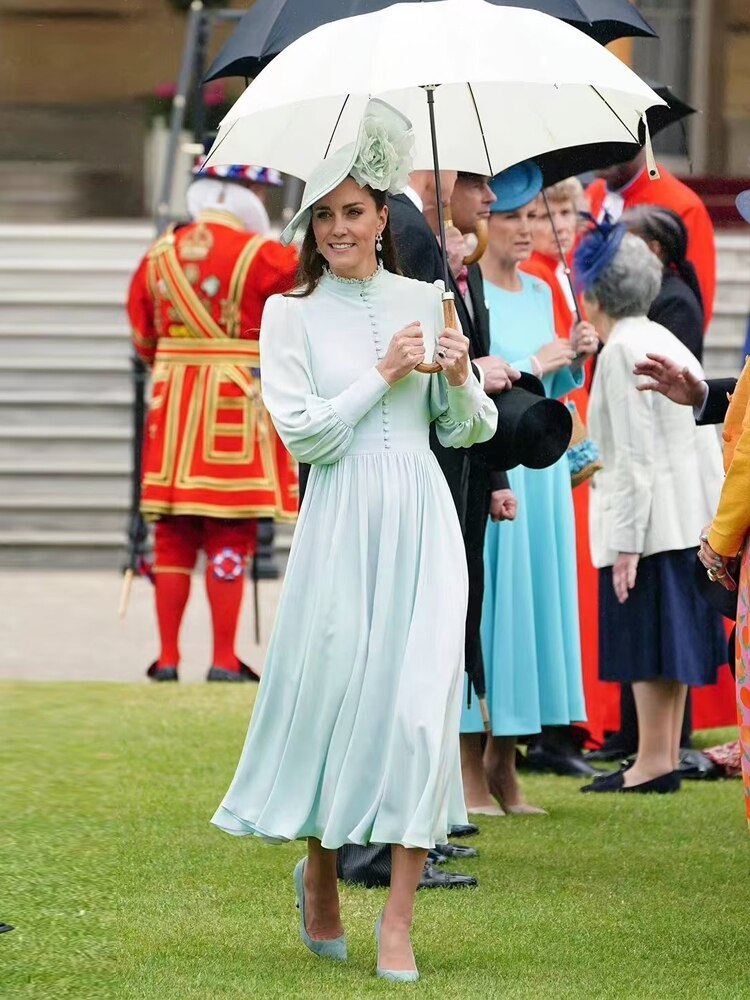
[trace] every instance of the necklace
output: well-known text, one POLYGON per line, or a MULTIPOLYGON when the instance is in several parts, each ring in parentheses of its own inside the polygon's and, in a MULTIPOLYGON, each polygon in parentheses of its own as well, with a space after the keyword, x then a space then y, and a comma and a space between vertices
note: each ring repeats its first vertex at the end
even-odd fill
POLYGON ((334 281, 346 284, 361 284, 372 281, 378 274, 384 270, 382 260, 370 275, 364 278, 351 278, 338 276, 332 272, 328 266, 325 267, 325 274, 334 281))

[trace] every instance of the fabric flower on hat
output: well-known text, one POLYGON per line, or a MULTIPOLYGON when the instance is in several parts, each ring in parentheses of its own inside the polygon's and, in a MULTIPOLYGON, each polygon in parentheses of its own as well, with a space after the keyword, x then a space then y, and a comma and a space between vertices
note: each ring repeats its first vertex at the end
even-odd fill
POLYGON ((360 146, 350 173, 360 186, 368 186, 376 190, 387 191, 391 194, 401 193, 406 187, 412 167, 414 142, 412 133, 409 129, 399 134, 389 131, 381 120, 373 116, 368 116, 364 121, 362 126, 360 146))

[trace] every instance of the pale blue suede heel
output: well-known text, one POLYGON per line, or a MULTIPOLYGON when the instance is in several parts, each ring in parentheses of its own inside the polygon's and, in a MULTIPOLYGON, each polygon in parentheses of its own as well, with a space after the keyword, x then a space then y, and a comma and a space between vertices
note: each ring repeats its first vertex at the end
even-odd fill
POLYGON ((346 943, 344 935, 332 940, 316 940, 311 938, 307 932, 305 920, 304 871, 306 859, 304 858, 299 861, 294 870, 294 880, 297 903, 300 914, 300 938, 307 948, 319 957, 328 958, 339 961, 345 961, 347 957, 346 943))
POLYGON ((383 913, 381 913, 376 922, 374 930, 378 949, 377 977, 394 982, 415 982, 419 980, 420 976, 418 970, 405 970, 399 971, 383 969, 380 965, 379 948, 380 950, 380 933, 383 913))

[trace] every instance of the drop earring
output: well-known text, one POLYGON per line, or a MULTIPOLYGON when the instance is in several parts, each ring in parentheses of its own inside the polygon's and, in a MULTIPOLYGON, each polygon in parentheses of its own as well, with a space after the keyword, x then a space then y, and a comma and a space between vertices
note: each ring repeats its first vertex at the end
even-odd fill
POLYGON ((378 232, 376 239, 375 248, 377 253, 382 253, 382 234, 378 232))

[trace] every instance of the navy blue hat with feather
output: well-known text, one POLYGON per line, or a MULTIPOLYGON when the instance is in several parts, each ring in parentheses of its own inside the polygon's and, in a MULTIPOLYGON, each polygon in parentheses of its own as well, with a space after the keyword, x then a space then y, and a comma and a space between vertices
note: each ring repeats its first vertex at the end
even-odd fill
MULTIPOLYGON (((580 242, 575 252, 573 262, 574 282, 577 294, 587 292, 595 283, 617 254, 627 229, 623 223, 613 223, 607 215, 600 223, 594 222, 593 226, 580 242)), ((592 216, 588 216, 593 223, 592 216)))

